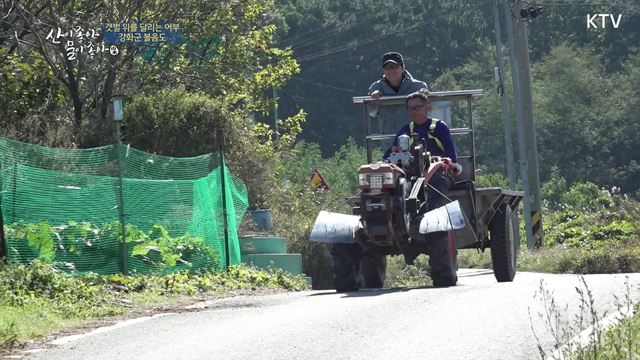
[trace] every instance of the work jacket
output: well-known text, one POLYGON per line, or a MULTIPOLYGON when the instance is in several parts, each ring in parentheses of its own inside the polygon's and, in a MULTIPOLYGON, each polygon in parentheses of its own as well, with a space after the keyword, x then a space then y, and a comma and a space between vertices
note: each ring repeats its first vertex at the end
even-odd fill
POLYGON ((401 83, 397 91, 393 89, 384 76, 382 75, 381 79, 377 81, 370 85, 369 90, 369 95, 376 90, 380 90, 384 96, 389 96, 408 95, 419 90, 423 88, 427 88, 427 84, 422 81, 414 79, 410 73, 406 69, 403 74, 403 78, 401 83))
MULTIPOLYGON (((427 149, 431 154, 431 155, 451 158, 452 162, 457 162, 457 155, 453 141, 448 127, 445 122, 437 119, 428 117, 426 122, 420 125, 413 123, 406 124, 399 130, 394 139, 392 146, 398 146, 398 137, 404 134, 409 135, 412 142, 412 132, 419 134, 419 139, 426 138, 427 149)), ((391 147, 385 153, 383 157, 384 159, 388 158, 391 152, 391 147)))

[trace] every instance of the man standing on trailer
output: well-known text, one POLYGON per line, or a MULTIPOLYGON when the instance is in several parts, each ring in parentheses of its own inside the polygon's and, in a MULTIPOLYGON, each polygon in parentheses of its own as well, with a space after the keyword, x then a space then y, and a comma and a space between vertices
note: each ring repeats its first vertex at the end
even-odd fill
POLYGON ((423 88, 428 89, 427 83, 414 79, 410 73, 406 70, 403 58, 401 54, 397 52, 388 52, 383 55, 382 61, 382 65, 384 73, 379 80, 370 85, 368 93, 372 97, 377 99, 383 96, 389 96, 408 95, 423 88))
MULTIPOLYGON (((370 85, 368 94, 375 99, 379 99, 385 96, 405 96, 413 93, 421 89, 428 90, 428 86, 425 82, 414 79, 410 73, 406 70, 404 60, 401 54, 397 52, 388 52, 383 55, 382 60, 383 75, 379 80, 370 85)), ((410 115, 404 106, 378 106, 375 102, 368 105, 367 110, 370 116, 377 119, 377 127, 374 132, 383 133, 390 131, 395 131, 395 125, 405 122, 410 115)))

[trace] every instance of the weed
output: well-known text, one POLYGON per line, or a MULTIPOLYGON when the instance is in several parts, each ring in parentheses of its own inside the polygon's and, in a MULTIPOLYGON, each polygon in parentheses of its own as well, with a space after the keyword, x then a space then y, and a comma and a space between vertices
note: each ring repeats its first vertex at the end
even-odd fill
POLYGON ((628 276, 625 282, 625 292, 623 300, 614 295, 617 311, 616 316, 606 323, 602 319, 607 316, 607 312, 599 313, 596 308, 595 299, 583 276, 579 276, 580 284, 576 289, 580 302, 577 313, 571 318, 565 317, 569 310, 568 305, 561 307, 555 300, 552 292, 546 288, 545 283, 541 280, 540 285, 534 296, 541 303, 543 310, 537 314, 553 339, 553 351, 544 348, 534 328, 531 309, 529 309, 531 328, 536 339, 539 352, 542 359, 581 360, 600 359, 604 360, 635 359, 640 358, 640 317, 637 312, 638 306, 634 308, 631 298, 631 287, 628 276))

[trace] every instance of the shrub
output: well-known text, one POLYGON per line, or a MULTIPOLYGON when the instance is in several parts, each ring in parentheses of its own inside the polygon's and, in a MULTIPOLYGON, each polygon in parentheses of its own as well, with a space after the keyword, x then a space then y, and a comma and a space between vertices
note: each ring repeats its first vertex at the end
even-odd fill
POLYGON ((322 289, 332 287, 331 261, 325 245, 311 242, 308 237, 318 214, 323 208, 328 194, 314 193, 308 189, 308 175, 316 165, 308 160, 314 156, 307 157, 304 152, 306 145, 302 144, 295 149, 290 158, 285 159, 281 166, 282 170, 278 171, 279 186, 275 187, 271 193, 269 201, 272 205, 274 231, 287 239, 287 247, 289 251, 301 253, 302 257, 303 272, 313 278, 315 288, 322 289), (297 154, 300 154, 302 161, 297 163, 297 154), (300 164, 307 164, 308 167, 304 167, 300 164), (298 171, 290 171, 295 168, 298 171))
POLYGON ((95 316, 104 316, 122 312, 109 304, 113 298, 103 289, 90 282, 86 282, 81 278, 76 278, 69 276, 50 265, 39 261, 35 261, 30 265, 4 266, 0 268, 1 275, 0 280, 0 299, 7 304, 14 306, 24 306, 36 299, 45 299, 51 302, 53 311, 62 316, 67 316, 71 318, 87 318, 95 316))
POLYGON ((583 247, 589 249, 593 249, 614 244, 621 246, 637 242, 636 229, 632 222, 625 219, 616 219, 612 216, 606 213, 598 213, 594 214, 566 211, 551 215, 547 224, 545 240, 548 246, 553 246, 559 244, 563 244, 568 247, 583 247))
POLYGON ((562 204, 562 197, 566 194, 568 190, 568 186, 565 178, 560 175, 558 167, 554 166, 551 170, 551 176, 549 180, 544 183, 541 189, 541 194, 545 207, 546 207, 552 210, 557 210, 561 208, 562 204))
POLYGON ((609 192, 602 190, 595 184, 590 182, 584 183, 577 183, 570 188, 568 192, 561 197, 561 203, 566 205, 569 208, 577 211, 590 212, 594 212, 599 210, 608 209, 613 205, 613 201, 609 192))
POLYGON ((488 269, 492 268, 490 253, 490 249, 486 249, 484 252, 480 252, 474 249, 470 249, 466 250, 458 250, 458 257, 459 267, 488 269))
POLYGON ((479 174, 476 178, 476 188, 489 187, 500 187, 504 189, 508 189, 509 187, 508 181, 502 173, 490 173, 486 174, 479 174))
POLYGON ((280 152, 285 154, 293 148, 293 143, 302 130, 301 126, 305 120, 305 113, 301 112, 286 119, 278 120, 279 143, 273 140, 276 134, 269 125, 257 122, 250 118, 244 109, 235 106, 231 106, 222 99, 212 97, 203 93, 188 92, 185 88, 180 87, 172 89, 165 89, 153 94, 136 96, 126 107, 123 133, 125 141, 142 150, 168 156, 194 156, 213 152, 218 149, 217 129, 224 128, 226 140, 225 151, 227 164, 232 172, 246 183, 251 208, 266 208, 269 196, 276 184, 274 177, 279 164, 280 152))

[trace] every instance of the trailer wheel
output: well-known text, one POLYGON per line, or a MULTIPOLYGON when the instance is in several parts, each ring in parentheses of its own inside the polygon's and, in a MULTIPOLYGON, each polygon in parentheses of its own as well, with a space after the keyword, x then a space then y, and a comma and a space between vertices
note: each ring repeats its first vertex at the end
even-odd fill
POLYGON ((362 277, 362 288, 383 288, 385 279, 387 263, 385 255, 365 255, 360 262, 360 269, 362 277))
POLYGON ((498 282, 509 282, 513 281, 516 271, 516 237, 514 231, 514 223, 516 216, 512 211, 511 207, 504 204, 494 216, 490 226, 490 243, 491 253, 494 275, 498 282))
POLYGON ((354 291, 359 291, 361 281, 359 271, 359 253, 361 250, 357 244, 332 244, 330 251, 332 258, 334 281, 335 288, 338 293, 354 291))
POLYGON ((444 233, 434 233, 434 238, 427 241, 427 247, 429 258, 429 264, 431 268, 431 276, 434 287, 440 287, 455 286, 457 282, 457 255, 452 231, 444 233))

